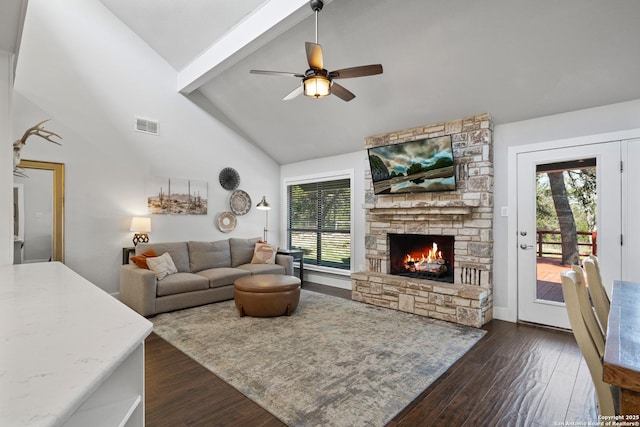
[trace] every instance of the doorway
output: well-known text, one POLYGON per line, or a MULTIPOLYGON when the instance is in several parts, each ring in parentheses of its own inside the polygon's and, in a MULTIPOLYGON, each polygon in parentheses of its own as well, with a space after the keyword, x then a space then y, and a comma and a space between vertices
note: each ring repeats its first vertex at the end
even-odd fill
POLYGON ((619 141, 606 143, 519 153, 517 157, 517 206, 518 320, 562 328, 570 328, 560 284, 560 271, 570 268, 570 264, 579 264, 584 257, 592 253, 599 257, 602 267, 603 283, 609 284, 621 274, 621 177, 620 170, 621 150, 619 141))
POLYGON ((19 167, 24 170, 26 177, 14 177, 14 251, 14 263, 48 261, 57 261, 64 262, 64 164, 58 163, 28 160, 21 160, 19 167))

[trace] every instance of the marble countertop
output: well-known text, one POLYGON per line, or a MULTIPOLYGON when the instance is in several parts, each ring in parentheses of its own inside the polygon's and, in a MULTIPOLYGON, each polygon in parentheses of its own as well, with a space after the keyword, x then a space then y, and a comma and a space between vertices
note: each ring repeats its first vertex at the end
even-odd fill
POLYGON ((0 426, 56 426, 64 424, 79 407, 151 332, 153 324, 61 263, 60 262, 0 266, 0 426))

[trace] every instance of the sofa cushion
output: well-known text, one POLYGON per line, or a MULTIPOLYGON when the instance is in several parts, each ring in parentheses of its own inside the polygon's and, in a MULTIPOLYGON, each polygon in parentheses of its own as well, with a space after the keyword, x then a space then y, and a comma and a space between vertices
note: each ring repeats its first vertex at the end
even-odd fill
POLYGON ((146 260, 149 257, 157 257, 158 255, 153 249, 149 249, 143 253, 131 257, 130 260, 132 262, 140 268, 149 269, 146 260))
POLYGON ((251 263, 249 264, 245 264, 238 267, 240 269, 248 271, 252 274, 286 274, 286 270, 284 266, 276 264, 259 264, 251 263))
POLYGON ((255 238, 230 238, 229 240, 231 255, 231 266, 234 267, 241 265, 250 263, 253 256, 255 245, 261 238, 257 237, 255 238))
POLYGON ((228 238, 220 241, 208 242, 200 242, 192 241, 188 242, 188 247, 190 266, 190 271, 195 272, 218 267, 231 267, 231 256, 229 242, 228 238))
POLYGON ((205 290, 209 288, 209 281, 201 276, 190 273, 176 273, 166 277, 157 283, 157 296, 164 296, 200 290, 205 290))
POLYGON ((221 267, 219 268, 210 269, 198 272, 197 274, 208 279, 210 288, 214 288, 229 285, 233 285, 234 281, 239 278, 250 275, 250 272, 242 269, 221 267))
POLYGON ((149 249, 153 249, 158 254, 162 254, 165 252, 169 253, 179 273, 180 272, 190 272, 188 247, 187 246, 187 242, 169 242, 167 243, 139 243, 135 248, 136 255, 143 253, 149 249))
POLYGON ((277 246, 272 245, 263 242, 259 242, 255 244, 254 254, 252 258, 251 263, 256 264, 275 264, 275 261, 278 249, 277 246))
POLYGON ((173 262, 171 257, 167 251, 161 255, 157 257, 148 257, 146 261, 149 269, 155 273, 158 281, 159 281, 172 274, 177 273, 177 270, 173 262))

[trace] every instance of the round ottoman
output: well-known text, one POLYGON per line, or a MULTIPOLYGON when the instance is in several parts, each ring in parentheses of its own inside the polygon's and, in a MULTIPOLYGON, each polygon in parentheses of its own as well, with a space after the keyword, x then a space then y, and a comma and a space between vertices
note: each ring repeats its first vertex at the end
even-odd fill
POLYGON ((285 315, 290 316, 297 307, 299 302, 300 294, 300 281, 297 277, 278 274, 262 274, 258 275, 245 276, 234 281, 234 296, 235 304, 241 317, 245 315, 260 317, 271 317, 285 315))

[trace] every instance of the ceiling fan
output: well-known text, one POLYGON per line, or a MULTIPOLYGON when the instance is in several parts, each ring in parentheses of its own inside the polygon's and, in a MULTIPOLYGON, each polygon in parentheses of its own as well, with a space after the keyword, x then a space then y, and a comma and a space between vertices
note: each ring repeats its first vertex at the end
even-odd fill
POLYGON ((345 101, 349 101, 355 98, 354 94, 333 80, 337 79, 352 78, 381 74, 383 69, 381 64, 376 64, 346 68, 333 71, 326 70, 323 65, 323 54, 321 45, 318 42, 318 13, 323 7, 323 0, 311 0, 310 5, 315 14, 315 43, 305 42, 307 60, 309 67, 303 74, 298 73, 258 70, 251 70, 250 73, 257 74, 288 76, 302 78, 301 85, 285 96, 283 100, 290 100, 303 93, 307 96, 317 98, 321 98, 333 94, 345 101))

